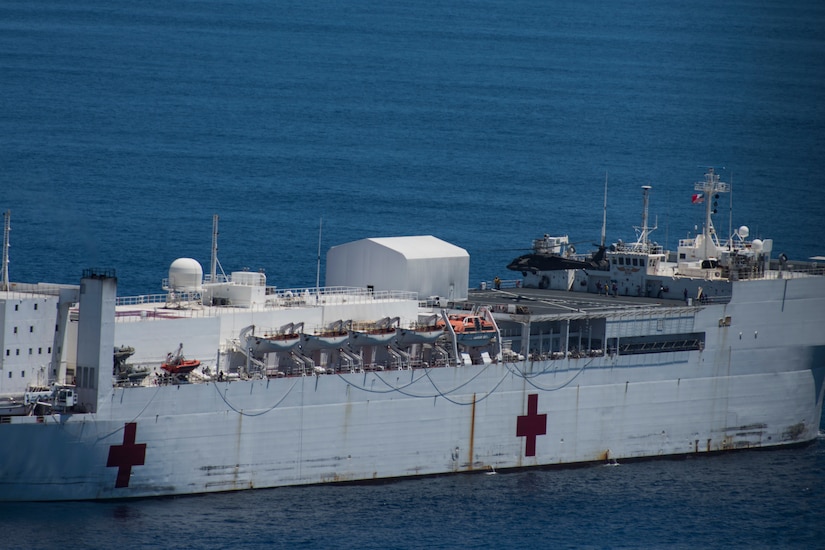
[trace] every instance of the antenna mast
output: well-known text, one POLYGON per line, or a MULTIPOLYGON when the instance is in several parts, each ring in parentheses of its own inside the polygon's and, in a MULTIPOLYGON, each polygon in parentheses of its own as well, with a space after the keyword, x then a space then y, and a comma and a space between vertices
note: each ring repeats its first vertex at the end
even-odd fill
POLYGON ((733 178, 733 174, 731 171, 729 190, 730 188, 729 205, 729 223, 728 242, 728 246, 729 250, 732 250, 733 233, 732 226, 732 190, 733 178))
POLYGON ((213 216, 213 225, 212 244, 211 259, 210 282, 215 283, 216 281, 217 258, 218 246, 217 242, 218 238, 218 224, 219 216, 215 213, 213 216))
POLYGON ((10 236, 10 210, 7 210, 4 214, 4 235, 3 246, 2 269, 2 283, 0 287, 0 290, 7 291, 9 290, 9 258, 10 236))
POLYGON ((316 283, 316 296, 319 294, 320 280, 321 249, 322 227, 322 217, 319 220, 319 234, 318 245, 317 260, 316 283))
POLYGON ((608 173, 606 170, 605 177, 604 194, 603 217, 603 222, 601 232, 601 245, 602 249, 605 245, 606 237, 606 228, 607 206, 607 200, 608 178, 608 173))
POLYGON ((649 192, 652 187, 649 185, 642 185, 643 193, 643 217, 640 237, 639 240, 640 244, 645 245, 648 243, 648 237, 650 229, 648 226, 649 213, 648 215, 649 207, 649 192))

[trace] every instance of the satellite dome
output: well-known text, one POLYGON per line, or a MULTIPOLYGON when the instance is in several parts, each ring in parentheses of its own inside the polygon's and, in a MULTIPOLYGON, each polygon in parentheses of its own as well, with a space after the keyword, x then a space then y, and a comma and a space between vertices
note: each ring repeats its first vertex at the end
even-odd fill
POLYGON ((168 274, 168 286, 170 290, 177 291, 200 291, 203 277, 203 268, 197 260, 190 258, 177 258, 170 266, 168 274))
POLYGON ((752 242, 752 249, 756 252, 761 252, 763 248, 763 241, 759 239, 754 239, 752 242))
POLYGON ((741 238, 746 239, 749 235, 749 229, 745 224, 738 229, 738 234, 741 238))

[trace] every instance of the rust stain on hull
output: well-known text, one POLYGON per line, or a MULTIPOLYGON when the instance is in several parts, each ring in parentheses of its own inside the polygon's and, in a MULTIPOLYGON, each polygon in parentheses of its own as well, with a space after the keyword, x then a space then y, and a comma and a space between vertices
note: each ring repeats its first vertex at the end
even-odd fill
POLYGON ((784 431, 782 435, 783 441, 794 441, 799 440, 805 431, 805 424, 806 423, 802 422, 788 427, 788 429, 784 431))
POLYGON ((470 435, 469 440, 469 450, 468 461, 467 461, 469 465, 468 470, 472 471, 473 469, 474 438, 475 425, 476 411, 476 394, 474 393, 472 398, 471 413, 470 435))

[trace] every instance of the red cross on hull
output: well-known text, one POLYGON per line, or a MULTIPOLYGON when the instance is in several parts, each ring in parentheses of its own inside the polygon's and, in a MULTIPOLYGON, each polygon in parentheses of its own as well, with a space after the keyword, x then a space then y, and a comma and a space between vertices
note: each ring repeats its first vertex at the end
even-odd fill
POLYGON ((547 414, 538 414, 538 394, 528 394, 528 400, 527 415, 517 417, 517 437, 526 437, 526 443, 525 456, 536 456, 536 436, 547 434, 546 424, 547 418, 547 414))
POLYGON ((124 430, 123 445, 112 445, 109 450, 107 467, 118 467, 118 471, 115 488, 121 488, 128 487, 131 474, 132 467, 137 466, 144 465, 145 461, 146 443, 136 444, 136 423, 126 423, 124 430))

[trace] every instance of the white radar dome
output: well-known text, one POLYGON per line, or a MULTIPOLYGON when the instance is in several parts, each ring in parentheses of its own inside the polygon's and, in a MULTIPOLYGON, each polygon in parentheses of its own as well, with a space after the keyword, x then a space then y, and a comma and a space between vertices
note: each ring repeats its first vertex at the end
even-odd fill
POLYGON ((738 229, 738 234, 741 238, 746 239, 749 235, 749 229, 745 224, 738 229))
POLYGON ((202 266, 197 260, 190 258, 177 258, 170 266, 168 274, 168 286, 171 290, 180 291, 200 291, 202 286, 203 272, 202 266))
POLYGON ((761 252, 763 248, 763 241, 759 239, 754 239, 752 242, 752 249, 756 252, 761 252))

